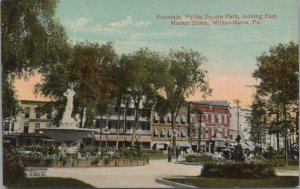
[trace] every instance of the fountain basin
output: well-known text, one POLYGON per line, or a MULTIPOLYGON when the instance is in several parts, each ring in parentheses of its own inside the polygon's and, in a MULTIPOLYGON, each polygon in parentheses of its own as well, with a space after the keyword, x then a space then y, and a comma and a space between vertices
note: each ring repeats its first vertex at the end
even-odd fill
POLYGON ((54 128, 42 128, 38 130, 41 131, 53 139, 57 141, 65 144, 68 146, 80 139, 84 138, 85 137, 89 134, 90 134, 95 131, 91 129, 78 128, 76 127, 73 128, 67 127, 58 127, 54 128))

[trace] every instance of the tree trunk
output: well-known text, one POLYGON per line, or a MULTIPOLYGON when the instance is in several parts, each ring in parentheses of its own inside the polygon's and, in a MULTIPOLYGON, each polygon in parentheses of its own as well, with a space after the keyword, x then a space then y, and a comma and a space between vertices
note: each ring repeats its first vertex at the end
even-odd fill
POLYGON ((100 149, 102 146, 102 133, 103 119, 103 113, 101 113, 101 122, 99 128, 100 132, 99 134, 100 136, 99 138, 100 142, 99 140, 100 149))
POLYGON ((176 136, 174 132, 175 127, 174 124, 174 120, 175 122, 174 118, 175 120, 174 113, 175 112, 171 112, 171 125, 173 134, 172 143, 173 151, 172 151, 174 156, 175 156, 175 152, 176 142, 176 136))
POLYGON ((288 151, 287 146, 288 148, 287 143, 287 130, 286 119, 287 121, 286 116, 286 105, 284 105, 283 108, 284 124, 283 127, 284 125, 285 135, 285 140, 284 138, 285 142, 285 164, 288 165, 288 154, 287 149, 288 151))
POLYGON ((136 137, 136 131, 138 127, 139 121, 139 116, 138 109, 135 109, 135 122, 132 135, 131 142, 131 149, 134 145, 134 144, 136 137))
POLYGON ((84 108, 82 109, 81 107, 80 114, 80 123, 79 128, 82 128, 83 126, 83 120, 84 108))
POLYGON ((284 138, 285 144, 285 164, 288 165, 288 159, 287 146, 288 148, 287 141, 287 134, 285 134, 285 140, 284 138))
POLYGON ((120 108, 121 110, 120 105, 118 109, 118 113, 117 128, 117 132, 116 145, 116 149, 118 149, 119 145, 119 135, 120 121, 120 108))
POLYGON ((277 152, 281 151, 280 150, 279 137, 279 130, 276 134, 277 144, 277 152))

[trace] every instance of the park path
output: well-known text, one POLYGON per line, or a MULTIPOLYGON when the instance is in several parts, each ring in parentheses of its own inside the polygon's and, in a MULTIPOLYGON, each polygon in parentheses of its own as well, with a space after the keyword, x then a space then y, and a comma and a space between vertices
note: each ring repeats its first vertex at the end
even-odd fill
POLYGON ((155 181, 156 178, 171 176, 195 176, 199 175, 202 166, 198 165, 188 165, 178 164, 173 162, 169 163, 166 159, 164 160, 150 160, 149 164, 145 166, 123 167, 117 167, 77 168, 49 168, 46 173, 46 176, 55 177, 65 177, 74 178, 90 184, 98 188, 170 188, 171 186, 160 184, 155 181))

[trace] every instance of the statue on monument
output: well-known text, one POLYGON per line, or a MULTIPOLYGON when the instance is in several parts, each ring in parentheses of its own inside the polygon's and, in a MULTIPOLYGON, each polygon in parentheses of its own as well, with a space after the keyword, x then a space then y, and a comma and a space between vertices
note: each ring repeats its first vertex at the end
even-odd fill
POLYGON ((61 121, 61 126, 66 127, 66 126, 70 127, 74 127, 76 126, 75 121, 75 119, 71 117, 71 116, 73 109, 73 97, 75 94, 74 90, 73 90, 75 86, 75 83, 69 83, 67 91, 63 94, 67 99, 67 101, 65 109, 62 120, 61 121))

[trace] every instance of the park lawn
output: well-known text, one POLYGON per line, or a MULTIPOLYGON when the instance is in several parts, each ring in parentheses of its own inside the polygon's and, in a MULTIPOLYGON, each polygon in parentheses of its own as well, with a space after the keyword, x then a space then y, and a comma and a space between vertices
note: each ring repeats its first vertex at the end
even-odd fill
POLYGON ((144 155, 150 159, 148 160, 156 160, 163 159, 167 159, 168 155, 169 154, 161 153, 145 153, 144 155))
POLYGON ((19 182, 8 186, 8 189, 13 188, 95 188, 93 186, 76 179, 71 178, 51 177, 38 177, 34 178, 26 178, 23 180, 19 182))
POLYGON ((167 180, 184 184, 191 185, 198 187, 220 188, 232 188, 236 187, 247 188, 256 188, 287 187, 295 187, 299 185, 299 177, 287 176, 280 176, 282 177, 277 176, 277 177, 268 178, 256 179, 234 179, 214 178, 196 177, 174 178, 166 178, 166 181, 167 180))
POLYGON ((297 165, 287 165, 289 166, 279 167, 275 167, 275 169, 289 170, 294 170, 298 171, 299 170, 299 166, 297 165))

